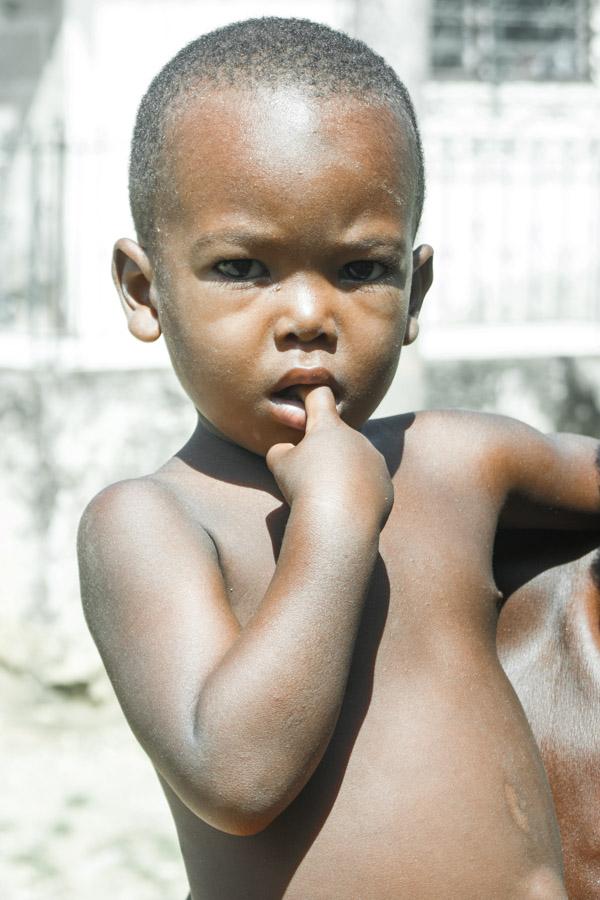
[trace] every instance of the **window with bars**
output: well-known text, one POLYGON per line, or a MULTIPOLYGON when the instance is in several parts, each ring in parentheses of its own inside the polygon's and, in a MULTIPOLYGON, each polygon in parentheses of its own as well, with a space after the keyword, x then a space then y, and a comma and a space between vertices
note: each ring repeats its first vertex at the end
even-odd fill
POLYGON ((432 69, 435 78, 498 82, 510 80, 549 81, 587 81, 590 76, 589 54, 590 34, 590 0, 434 0, 432 28, 432 69))

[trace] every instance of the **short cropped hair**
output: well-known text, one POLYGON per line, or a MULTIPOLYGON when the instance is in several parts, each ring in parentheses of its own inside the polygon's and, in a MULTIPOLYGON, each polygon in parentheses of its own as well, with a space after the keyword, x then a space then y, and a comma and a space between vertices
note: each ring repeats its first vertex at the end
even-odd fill
POLYGON ((294 18, 264 17, 237 22, 203 35, 180 50, 154 78, 142 100, 137 115, 131 147, 129 174, 129 195, 133 220, 140 243, 150 251, 154 248, 156 222, 163 184, 168 177, 168 162, 165 158, 165 143, 169 127, 206 87, 218 86, 298 85, 307 87, 317 96, 345 95, 386 105, 402 118, 410 135, 414 159, 413 179, 415 211, 415 232, 420 218, 424 196, 424 165, 421 141, 414 109, 407 89, 390 66, 363 42, 321 24, 294 18))

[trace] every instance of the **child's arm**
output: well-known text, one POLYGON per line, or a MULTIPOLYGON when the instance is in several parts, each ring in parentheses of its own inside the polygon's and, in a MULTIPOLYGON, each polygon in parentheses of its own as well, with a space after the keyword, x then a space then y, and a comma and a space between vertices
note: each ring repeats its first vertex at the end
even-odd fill
POLYGON ((366 439, 339 420, 330 388, 316 388, 306 399, 307 431, 297 447, 278 445, 267 459, 291 510, 274 576, 254 617, 242 631, 228 604, 214 546, 206 533, 200 536, 157 483, 122 483, 98 495, 82 518, 79 547, 83 601, 88 622, 130 725, 159 771, 187 805, 213 826, 235 834, 252 834, 264 828, 291 802, 308 780, 326 749, 339 713, 364 600, 377 553, 379 534, 392 502, 392 485, 383 459, 366 439))
POLYGON ((600 528, 600 493, 599 442, 592 438, 569 434, 543 434, 516 420, 494 417, 496 437, 491 456, 492 473, 503 482, 506 500, 501 519, 501 525, 508 527, 545 528, 600 528))

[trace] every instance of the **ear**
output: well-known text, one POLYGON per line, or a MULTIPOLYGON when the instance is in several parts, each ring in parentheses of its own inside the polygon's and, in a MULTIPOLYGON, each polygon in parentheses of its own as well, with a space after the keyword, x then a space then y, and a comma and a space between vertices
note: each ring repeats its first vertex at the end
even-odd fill
POLYGON ((416 248, 413 252, 413 272, 409 305, 409 314, 403 344, 408 345, 416 339, 419 329, 418 317, 426 294, 432 284, 433 276, 433 250, 431 246, 424 244, 416 248))
POLYGON ((157 340, 161 333, 157 308, 153 269, 146 252, 135 242, 129 239, 121 239, 116 242, 113 253, 112 274, 127 320, 129 331, 141 341, 150 342, 157 340))

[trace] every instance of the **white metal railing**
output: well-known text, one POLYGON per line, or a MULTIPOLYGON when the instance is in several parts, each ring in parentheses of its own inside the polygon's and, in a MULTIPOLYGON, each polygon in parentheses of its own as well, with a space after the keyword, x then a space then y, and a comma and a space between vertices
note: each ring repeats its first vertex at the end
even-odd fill
POLYGON ((547 129, 545 133, 523 135, 507 131, 486 137, 459 134, 431 134, 424 136, 428 169, 428 195, 421 235, 437 249, 435 300, 426 312, 426 321, 432 325, 484 325, 538 323, 545 322, 598 323, 600 313, 600 134, 577 132, 565 134, 563 129, 547 129))
POLYGON ((495 82, 514 80, 575 81, 588 79, 590 75, 589 45, 590 39, 590 0, 434 0, 432 11, 432 67, 435 78, 471 79, 495 82))

